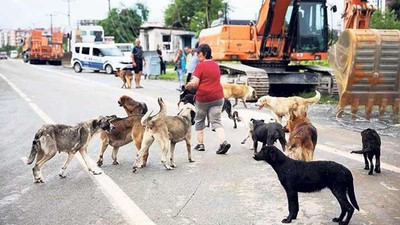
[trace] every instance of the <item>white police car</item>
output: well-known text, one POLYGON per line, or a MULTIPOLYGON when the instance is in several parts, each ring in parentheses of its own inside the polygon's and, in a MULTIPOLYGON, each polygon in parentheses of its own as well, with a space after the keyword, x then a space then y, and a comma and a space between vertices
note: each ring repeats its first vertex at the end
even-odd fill
POLYGON ((115 45, 111 44, 82 43, 76 43, 73 47, 72 52, 71 65, 77 74, 83 70, 81 69, 88 69, 93 70, 96 72, 103 70, 108 74, 112 74, 115 70, 120 69, 131 66, 132 62, 131 58, 123 55, 123 54, 115 45))

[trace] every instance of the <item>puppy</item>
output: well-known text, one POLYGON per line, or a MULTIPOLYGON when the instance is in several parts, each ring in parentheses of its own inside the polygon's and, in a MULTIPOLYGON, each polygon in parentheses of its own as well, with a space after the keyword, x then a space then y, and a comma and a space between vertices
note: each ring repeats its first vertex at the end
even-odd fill
MULTIPOLYGON (((113 148, 112 157, 114 166, 115 165, 119 164, 117 160, 117 156, 119 148, 133 141, 138 151, 140 150, 144 132, 144 128, 141 123, 141 120, 144 114, 147 113, 147 107, 145 103, 141 104, 136 104, 132 111, 141 113, 131 114, 130 116, 123 118, 116 118, 110 121, 114 126, 116 128, 110 132, 106 132, 102 131, 100 136, 102 144, 97 163, 98 167, 103 165, 103 156, 105 151, 110 144, 113 148)), ((142 165, 145 166, 146 164, 148 155, 144 154, 142 165)), ((125 107, 129 109, 131 105, 127 103, 135 100, 131 99, 131 101, 125 101, 125 107)), ((121 98, 124 99, 127 97, 121 98)))
POLYGON ((363 154, 365 163, 365 165, 364 169, 367 170, 369 169, 369 175, 373 175, 374 166, 372 161, 374 156, 375 156, 376 163, 375 170, 376 174, 381 172, 380 168, 381 142, 379 134, 373 129, 369 128, 361 132, 363 149, 359 151, 352 151, 351 153, 363 154), (369 167, 368 160, 370 161, 370 165, 369 167))
POLYGON ((233 106, 234 108, 237 104, 238 102, 238 98, 242 100, 245 107, 246 108, 247 108, 246 101, 247 99, 252 98, 257 98, 257 95, 255 90, 253 87, 245 85, 232 84, 228 84, 228 83, 223 85, 224 98, 227 99, 231 98, 232 96, 235 100, 235 104, 233 106))
POLYGON ((325 188, 329 188, 340 204, 341 210, 341 214, 332 220, 334 222, 339 222, 340 225, 346 225, 349 223, 355 208, 359 211, 359 207, 355 197, 352 174, 349 169, 340 164, 330 161, 324 161, 306 162, 294 160, 286 156, 278 149, 274 146, 265 146, 253 158, 258 161, 264 160, 272 166, 278 177, 281 184, 286 192, 289 206, 289 215, 281 221, 284 223, 290 223, 293 219, 297 219, 299 209, 298 198, 298 192, 306 192, 306 193, 319 191, 325 188), (344 222, 343 219, 347 212, 347 216, 344 222), (347 198, 347 193, 351 203, 351 205, 347 198))
POLYGON ((120 77, 121 81, 122 79, 123 84, 121 88, 126 88, 130 89, 132 87, 132 83, 133 75, 131 71, 129 70, 120 70, 119 67, 115 73, 115 77, 120 77))
POLYGON ((32 164, 36 156, 36 163, 32 170, 33 170, 33 174, 35 183, 44 183, 41 171, 42 166, 58 152, 66 152, 68 155, 66 160, 60 171, 59 175, 62 179, 66 177, 64 173, 69 163, 77 151, 79 151, 89 171, 96 175, 101 174, 96 172, 95 172, 87 162, 86 150, 92 137, 102 129, 109 132, 115 127, 109 122, 113 117, 107 117, 99 116, 98 118, 83 122, 73 126, 61 124, 45 124, 36 132, 32 145, 30 155, 27 161, 27 164, 32 164))
POLYGON ((315 90, 316 94, 315 97, 305 99, 297 96, 293 97, 278 97, 264 96, 257 100, 256 106, 260 109, 265 108, 271 110, 276 116, 277 121, 282 124, 282 117, 284 116, 289 117, 290 111, 293 111, 301 113, 307 111, 308 107, 309 106, 319 101, 321 96, 319 92, 315 90))
POLYGON ((307 117, 307 113, 305 112, 297 116, 292 110, 288 121, 284 128, 285 131, 289 131, 289 140, 286 146, 286 152, 287 156, 293 159, 307 161, 312 161, 315 148, 317 141, 317 129, 312 125, 307 117))
POLYGON ((138 167, 142 167, 144 165, 138 165, 138 162, 149 149, 155 139, 161 144, 162 156, 161 162, 168 171, 177 166, 174 162, 174 151, 176 143, 184 140, 186 143, 189 162, 194 162, 191 155, 191 126, 194 125, 194 119, 195 115, 194 110, 194 106, 190 104, 184 104, 177 116, 166 116, 167 109, 165 104, 160 97, 158 100, 160 107, 160 112, 153 116, 150 116, 152 112, 147 112, 141 121, 142 125, 145 126, 145 131, 141 148, 137 155, 136 161, 133 167, 133 172, 135 172, 138 167), (170 151, 170 165, 167 166, 166 159, 169 149, 170 151))
POLYGON ((119 106, 124 108, 128 116, 131 115, 145 114, 148 110, 147 106, 145 103, 136 101, 130 97, 125 95, 121 96, 118 102, 119 106))
POLYGON ((273 145, 278 139, 282 147, 282 150, 285 151, 286 140, 285 139, 285 132, 284 132, 281 124, 275 122, 271 123, 264 123, 264 120, 259 120, 251 119, 253 129, 252 136, 253 141, 254 155, 255 153, 256 155, 257 151, 258 142, 262 142, 262 146, 269 145, 273 145))

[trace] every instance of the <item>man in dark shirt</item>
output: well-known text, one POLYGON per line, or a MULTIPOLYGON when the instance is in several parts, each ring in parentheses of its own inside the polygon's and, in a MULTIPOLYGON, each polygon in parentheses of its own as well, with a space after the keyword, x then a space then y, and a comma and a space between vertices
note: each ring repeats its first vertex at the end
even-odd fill
POLYGON ((140 84, 141 77, 143 69, 143 61, 145 60, 143 57, 143 49, 141 45, 140 46, 140 41, 138 38, 136 41, 136 45, 132 50, 132 56, 131 54, 132 60, 132 65, 134 69, 135 73, 135 78, 136 88, 143 88, 140 84))

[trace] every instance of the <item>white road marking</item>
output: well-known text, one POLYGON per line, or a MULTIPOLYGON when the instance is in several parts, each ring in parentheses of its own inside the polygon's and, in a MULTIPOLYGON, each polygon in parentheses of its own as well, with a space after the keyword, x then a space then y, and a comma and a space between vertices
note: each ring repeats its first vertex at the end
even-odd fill
POLYGON ((395 191, 399 191, 400 190, 394 187, 390 186, 387 184, 383 182, 380 182, 380 184, 384 187, 389 190, 395 191))
MULTIPOLYGON (((90 177, 109 200, 113 206, 120 210, 122 214, 126 220, 129 224, 141 225, 148 224, 155 224, 129 197, 111 178, 102 171, 102 175, 93 175, 88 172, 90 177)), ((48 116, 30 99, 14 84, 6 77, 0 73, 0 77, 8 83, 31 107, 40 117, 45 123, 54 124, 54 121, 48 116)), ((83 159, 76 154, 75 157, 77 158, 84 169, 87 170, 86 164, 84 163, 83 159)), ((88 156, 89 164, 95 165, 93 160, 88 156)), ((102 170, 96 166, 97 172, 102 170)), ((24 162, 24 156, 20 159, 24 162)))

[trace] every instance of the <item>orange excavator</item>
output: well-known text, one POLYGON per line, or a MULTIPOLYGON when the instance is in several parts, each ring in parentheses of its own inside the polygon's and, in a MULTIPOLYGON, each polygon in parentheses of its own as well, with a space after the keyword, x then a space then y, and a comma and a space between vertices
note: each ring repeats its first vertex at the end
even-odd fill
MULTIPOLYGON (((333 75, 336 66, 332 66, 334 70, 325 67, 304 65, 300 64, 301 61, 324 60, 328 59, 328 8, 326 0, 263 0, 261 6, 257 21, 229 20, 225 17, 213 22, 212 26, 201 31, 199 37, 199 44, 205 43, 209 44, 213 52, 213 59, 219 61, 240 61, 242 64, 232 63, 225 63, 219 64, 222 72, 234 78, 235 83, 243 83, 254 87, 259 97, 281 89, 295 89, 299 87, 309 86, 314 87, 321 92, 341 96, 346 88, 341 85, 337 86, 336 78, 341 78, 333 75)), ((358 30, 371 31, 368 27, 372 11, 365 0, 344 0, 345 4, 344 23, 346 29, 340 38, 339 42, 346 42, 342 36, 349 32, 351 32, 353 42, 356 46, 367 37, 363 36, 358 39, 353 36, 359 34, 358 30), (353 27, 353 32, 347 29, 353 27)), ((399 31, 394 31, 390 34, 395 37, 391 47, 396 47, 391 54, 400 57, 400 48, 399 31)), ((392 70, 392 80, 399 92, 399 76, 400 64, 397 68, 392 70)), ((358 46, 348 60, 363 59, 358 50, 363 47, 358 46)), ((369 36, 370 40, 377 42, 383 37, 381 31, 369 36)), ((385 49, 383 42, 379 42, 374 46, 369 45, 371 51, 385 49)), ((354 77, 356 72, 351 69, 348 76, 354 77)), ((365 89, 372 87, 374 83, 366 83, 365 89)), ((386 100, 386 104, 391 104, 391 98, 386 100)), ((331 10, 335 11, 337 6, 332 6, 331 10)), ((352 98, 346 98, 347 103, 352 98)), ((397 57, 397 65, 400 62, 397 57)), ((358 69, 363 70, 362 65, 358 69)), ((362 100, 357 104, 363 104, 362 100)), ((339 55, 335 55, 332 59, 339 55)))

